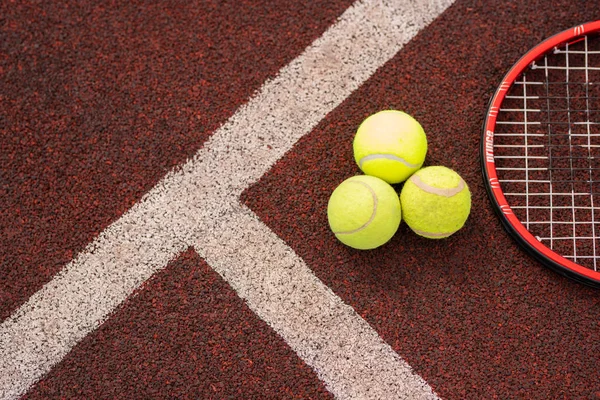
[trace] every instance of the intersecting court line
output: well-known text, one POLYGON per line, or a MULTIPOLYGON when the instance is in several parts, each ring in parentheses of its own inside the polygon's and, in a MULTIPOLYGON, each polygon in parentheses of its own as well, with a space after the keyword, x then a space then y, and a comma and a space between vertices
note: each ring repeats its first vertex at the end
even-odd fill
POLYGON ((317 278, 297 255, 249 210, 239 203, 239 194, 256 181, 304 135, 310 132, 315 126, 421 30, 449 6, 454 0, 366 0, 355 3, 318 39, 271 80, 266 82, 255 96, 215 132, 193 159, 167 175, 131 209, 104 231, 48 283, 0 325, 0 399, 13 399, 23 394, 69 352, 81 340, 105 321, 115 309, 144 282, 191 245, 222 276, 257 315, 267 322, 318 375, 338 399, 401 398, 438 398, 433 391, 351 307, 347 305, 317 278))

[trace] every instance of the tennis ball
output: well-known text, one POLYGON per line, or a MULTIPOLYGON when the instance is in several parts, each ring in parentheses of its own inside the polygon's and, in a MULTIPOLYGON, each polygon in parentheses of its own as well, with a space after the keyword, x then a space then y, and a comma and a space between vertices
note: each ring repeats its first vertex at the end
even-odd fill
POLYGON ((409 115, 403 112, 395 110, 385 110, 372 115, 365 119, 358 128, 353 143, 354 158, 359 167, 365 174, 378 177, 392 184, 402 182, 421 167, 425 159, 427 148, 427 141, 425 133, 419 122, 409 115))
POLYGON ((373 249, 382 245, 389 241, 398 229, 401 219, 401 211, 399 197, 395 190, 388 184, 379 178, 363 175, 349 178, 342 182, 332 193, 328 203, 327 214, 330 227, 337 238, 343 243, 353 248, 362 250, 373 249))
POLYGON ((421 169, 410 177, 404 184, 400 196, 403 218, 411 229, 419 235, 429 238, 438 239, 448 237, 463 227, 469 215, 471 206, 471 194, 467 185, 464 181, 454 170, 441 166, 434 166, 421 169))

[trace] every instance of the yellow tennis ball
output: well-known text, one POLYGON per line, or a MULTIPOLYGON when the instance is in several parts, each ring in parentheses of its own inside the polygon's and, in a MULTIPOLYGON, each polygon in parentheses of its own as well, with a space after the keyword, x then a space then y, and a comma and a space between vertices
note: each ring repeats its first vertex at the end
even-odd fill
POLYGON ((427 238, 438 239, 448 237, 463 227, 469 215, 471 206, 471 194, 468 186, 465 182, 454 170, 441 166, 433 166, 421 169, 410 177, 404 184, 400 196, 402 211, 402 217, 410 228, 416 233, 427 238))
POLYGON ((425 159, 427 148, 427 138, 421 125, 411 116, 403 112, 395 110, 385 110, 372 115, 365 119, 358 128, 353 143, 354 158, 359 167, 365 174, 375 176, 393 184, 402 182, 421 167, 425 159))
POLYGON ((353 248, 362 250, 373 249, 382 245, 389 241, 397 231, 401 220, 401 208, 398 194, 391 186, 379 178, 364 175, 349 178, 342 182, 333 192, 329 200, 327 211, 329 225, 336 237, 343 243, 353 248))

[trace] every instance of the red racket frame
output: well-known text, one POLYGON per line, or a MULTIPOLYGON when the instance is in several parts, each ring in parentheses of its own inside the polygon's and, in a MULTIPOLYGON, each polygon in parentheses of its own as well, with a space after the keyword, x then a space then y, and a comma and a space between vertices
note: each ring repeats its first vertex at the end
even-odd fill
POLYGON ((515 80, 534 62, 553 49, 588 34, 600 32, 600 20, 589 22, 566 30, 547 39, 526 53, 506 74, 491 100, 484 124, 483 134, 481 142, 481 156, 484 181, 488 194, 505 228, 528 252, 545 265, 570 278, 585 284, 600 288, 600 272, 579 265, 563 257, 541 243, 525 228, 512 211, 499 184, 494 159, 494 153, 493 142, 497 115, 505 96, 515 80))

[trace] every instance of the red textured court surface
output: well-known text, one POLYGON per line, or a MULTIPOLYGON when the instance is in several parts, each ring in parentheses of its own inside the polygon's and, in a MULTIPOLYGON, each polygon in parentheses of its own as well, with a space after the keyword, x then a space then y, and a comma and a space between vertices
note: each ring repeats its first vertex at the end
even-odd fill
MULTIPOLYGON (((368 323, 443 398, 600 398, 599 342, 600 322, 600 292, 571 282, 544 268, 520 250, 502 229, 487 198, 480 173, 479 148, 480 132, 488 100, 507 69, 527 50, 547 36, 598 16, 594 1, 514 1, 492 6, 489 1, 457 1, 294 146, 267 174, 243 193, 242 201, 304 260, 316 276, 368 323), (459 171, 472 190, 473 210, 465 228, 447 240, 431 241, 412 234, 404 223, 391 242, 374 251, 362 252, 343 247, 328 230, 325 211, 329 194, 342 180, 359 172, 352 160, 351 143, 356 127, 368 115, 386 108, 402 109, 419 119, 428 135, 429 148, 426 165, 444 165, 459 171)), ((320 36, 351 5, 352 1, 252 1, 182 2, 45 2, 38 5, 19 1, 0 2, 0 321, 5 320, 91 242, 97 235, 129 209, 168 172, 196 153, 216 130, 270 78, 320 36)), ((320 379, 192 248, 155 275, 24 395, 30 398, 332 398, 320 379)))

